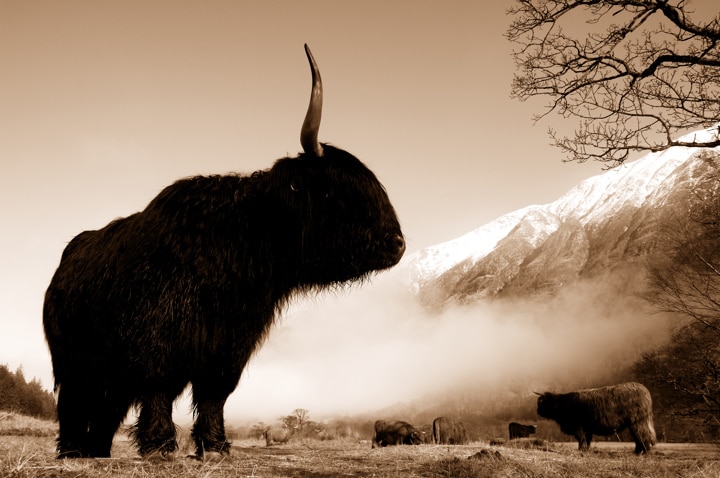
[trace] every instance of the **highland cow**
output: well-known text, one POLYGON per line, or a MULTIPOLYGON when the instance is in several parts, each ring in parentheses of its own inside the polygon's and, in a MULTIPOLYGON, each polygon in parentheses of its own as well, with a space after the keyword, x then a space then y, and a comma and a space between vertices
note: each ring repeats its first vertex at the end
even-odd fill
POLYGON ((372 448, 389 446, 394 445, 418 445, 424 443, 421 432, 412 425, 404 421, 393 421, 377 420, 374 425, 375 432, 372 442, 372 448))
POLYGON ((458 421, 454 421, 444 417, 438 417, 433 421, 432 428, 432 433, 433 443, 438 444, 461 445, 467 443, 467 434, 463 423, 458 421))
POLYGON ((580 450, 587 450, 590 446, 593 435, 609 436, 628 428, 635 443, 635 454, 646 454, 656 442, 656 437, 653 422, 651 395, 644 385, 632 382, 617 385, 560 394, 549 393, 539 394, 537 413, 542 417, 554 420, 559 424, 562 432, 573 436, 577 439, 580 450))
POLYGON ((194 421, 191 432, 198 458, 209 452, 229 453, 224 426, 224 404, 237 385, 246 364, 267 333, 276 315, 294 295, 323 290, 358 281, 398 263, 406 247, 396 214, 383 186, 369 169, 350 153, 317 141, 322 105, 322 84, 315 60, 305 45, 313 79, 310 103, 301 133, 302 154, 277 160, 272 167, 246 176, 237 174, 193 177, 177 181, 160 192, 143 211, 113 221, 100 230, 82 232, 67 245, 44 298, 44 328, 54 371, 59 426, 57 457, 110 457, 113 436, 133 405, 140 411, 132 434, 141 456, 169 456, 178 449, 172 416, 172 404, 187 386, 191 385, 194 421))
POLYGON ((511 422, 508 427, 509 431, 509 438, 510 440, 522 438, 528 438, 532 434, 536 433, 536 425, 525 425, 515 422, 511 422))
POLYGON ((276 426, 271 426, 266 428, 263 432, 263 436, 266 442, 266 446, 270 446, 274 444, 280 444, 287 443, 294 434, 296 429, 291 428, 276 426))

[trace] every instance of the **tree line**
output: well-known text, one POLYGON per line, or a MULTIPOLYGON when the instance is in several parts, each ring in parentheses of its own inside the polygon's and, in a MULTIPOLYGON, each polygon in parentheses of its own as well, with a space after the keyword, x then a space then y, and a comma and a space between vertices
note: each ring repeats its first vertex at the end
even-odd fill
POLYGON ((19 368, 13 373, 6 365, 0 365, 0 410, 13 412, 38 418, 54 420, 56 418, 54 397, 51 393, 44 389, 38 380, 34 379, 29 382, 26 380, 21 368, 19 368))

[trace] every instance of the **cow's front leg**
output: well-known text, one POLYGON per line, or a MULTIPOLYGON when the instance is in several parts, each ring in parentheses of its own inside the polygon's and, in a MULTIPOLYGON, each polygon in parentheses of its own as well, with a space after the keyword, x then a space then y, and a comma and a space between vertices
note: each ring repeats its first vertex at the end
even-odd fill
POLYGON ((578 449, 581 451, 586 451, 588 448, 589 444, 587 440, 586 435, 583 429, 580 429, 575 432, 575 436, 578 442, 578 449))

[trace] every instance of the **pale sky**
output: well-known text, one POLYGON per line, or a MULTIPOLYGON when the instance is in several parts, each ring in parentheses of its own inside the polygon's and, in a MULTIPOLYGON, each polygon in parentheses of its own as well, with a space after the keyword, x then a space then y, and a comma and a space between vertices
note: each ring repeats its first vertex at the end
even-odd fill
POLYGON ((111 220, 140 210, 166 185, 186 175, 264 170, 276 159, 299 152, 299 133, 309 97, 310 75, 302 44, 310 44, 324 80, 325 100, 319 139, 351 151, 374 171, 387 189, 408 240, 408 253, 457 237, 519 207, 553 201, 582 179, 601 172, 602 164, 564 164, 546 136, 549 120, 533 126, 531 115, 540 111, 543 101, 523 103, 508 98, 513 71, 510 45, 502 36, 510 20, 505 14, 506 2, 454 1, 271 1, 253 2, 231 1, 0 1, 0 225, 0 361, 52 387, 51 367, 41 328, 43 294, 67 242, 83 230, 100 228, 111 220))

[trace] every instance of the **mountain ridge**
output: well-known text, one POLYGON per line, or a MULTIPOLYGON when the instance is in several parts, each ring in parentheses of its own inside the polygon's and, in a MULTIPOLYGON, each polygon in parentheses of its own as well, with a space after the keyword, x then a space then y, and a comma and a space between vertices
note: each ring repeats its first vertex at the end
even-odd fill
MULTIPOLYGON (((698 179, 707 173, 708 163, 704 158, 706 154, 720 154, 720 148, 713 149, 674 147, 661 152, 648 154, 635 161, 584 180, 555 201, 542 205, 530 205, 507 214, 459 237, 421 250, 405 259, 402 266, 407 274, 410 288, 427 306, 440 307, 451 302, 465 303, 484 298, 551 293, 569 282, 638 260, 652 250, 657 240, 656 233, 670 215, 682 214, 689 194, 698 179)), ((691 133, 683 138, 706 138, 717 134, 717 127, 691 133)))

